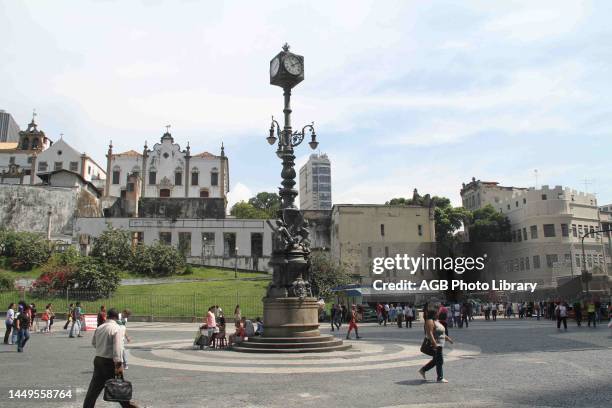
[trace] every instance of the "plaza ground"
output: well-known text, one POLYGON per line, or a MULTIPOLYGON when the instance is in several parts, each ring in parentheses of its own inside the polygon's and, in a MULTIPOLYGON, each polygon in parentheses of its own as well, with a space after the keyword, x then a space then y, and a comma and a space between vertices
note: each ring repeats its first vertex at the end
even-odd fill
MULTIPOLYGON (((219 350, 193 350, 191 345, 197 326, 193 324, 132 322, 128 327, 133 340, 130 346, 130 366, 125 376, 134 384, 135 399, 143 406, 158 407, 401 407, 608 407, 612 398, 612 336, 604 323, 596 329, 578 328, 571 321, 568 332, 559 332, 553 322, 515 319, 488 322, 478 319, 466 329, 452 329, 450 334, 457 343, 445 350, 445 376, 450 382, 446 384, 422 381, 416 372, 426 357, 418 352, 423 333, 421 323, 411 329, 364 324, 361 328, 362 340, 350 342, 355 346, 353 351, 311 355, 258 355, 219 350)), ((93 349, 90 344, 92 332, 85 333, 83 338, 69 339, 62 330, 49 335, 34 334, 23 355, 16 353, 14 346, 0 346, 4 387, 54 388, 70 386, 76 388, 77 400, 72 402, 25 403, 11 405, 2 395, 2 406, 80 407, 92 373, 93 349)), ((99 408, 119 405, 104 403, 100 397, 99 408)), ((436 374, 433 369, 427 375, 432 380, 436 374)), ((322 325, 323 331, 329 333, 328 325, 322 325)), ((343 326, 339 335, 347 334, 343 326)))

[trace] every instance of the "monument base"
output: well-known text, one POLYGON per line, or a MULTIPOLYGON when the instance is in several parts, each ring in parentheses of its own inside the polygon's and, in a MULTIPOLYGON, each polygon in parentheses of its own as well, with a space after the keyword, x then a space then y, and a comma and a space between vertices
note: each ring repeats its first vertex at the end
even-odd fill
POLYGON ((315 298, 309 297, 303 298, 284 297, 280 298, 264 298, 264 333, 262 337, 254 337, 233 347, 234 350, 242 352, 281 353, 326 352, 350 349, 351 345, 345 345, 342 340, 330 335, 321 335, 319 330, 318 313, 319 304, 315 298))

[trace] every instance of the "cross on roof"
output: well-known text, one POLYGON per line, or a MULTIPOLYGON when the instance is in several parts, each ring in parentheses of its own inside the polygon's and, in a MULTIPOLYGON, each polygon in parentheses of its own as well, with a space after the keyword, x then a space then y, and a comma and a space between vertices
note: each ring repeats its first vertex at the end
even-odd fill
POLYGON ((169 133, 169 128, 172 126, 169 124, 165 126, 166 130, 166 133, 169 133))
POLYGON ((36 110, 34 107, 32 117, 32 122, 34 122, 37 115, 36 110))

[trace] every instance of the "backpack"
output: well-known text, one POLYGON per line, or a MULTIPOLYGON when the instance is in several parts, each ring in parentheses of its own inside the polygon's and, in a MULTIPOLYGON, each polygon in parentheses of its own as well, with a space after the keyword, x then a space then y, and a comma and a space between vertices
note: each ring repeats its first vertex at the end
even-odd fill
POLYGON ((14 317, 12 325, 13 329, 17 330, 17 322, 18 318, 21 313, 19 312, 17 312, 14 317))

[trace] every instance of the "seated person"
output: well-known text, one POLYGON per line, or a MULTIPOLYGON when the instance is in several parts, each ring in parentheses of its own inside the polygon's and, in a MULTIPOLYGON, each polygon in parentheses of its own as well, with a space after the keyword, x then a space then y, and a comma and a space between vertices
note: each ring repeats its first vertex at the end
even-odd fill
POLYGON ((260 317, 257 317, 256 320, 256 327, 255 334, 256 336, 260 336, 263 335, 263 323, 260 317))
POLYGON ((231 334, 229 337, 229 344, 230 348, 234 343, 239 343, 243 342, 246 336, 246 333, 243 325, 241 321, 237 321, 236 324, 236 328, 235 333, 231 334))
POLYGON ((245 329, 245 333, 247 338, 252 337, 255 335, 255 329, 254 325, 252 321, 243 317, 243 325, 245 329))

